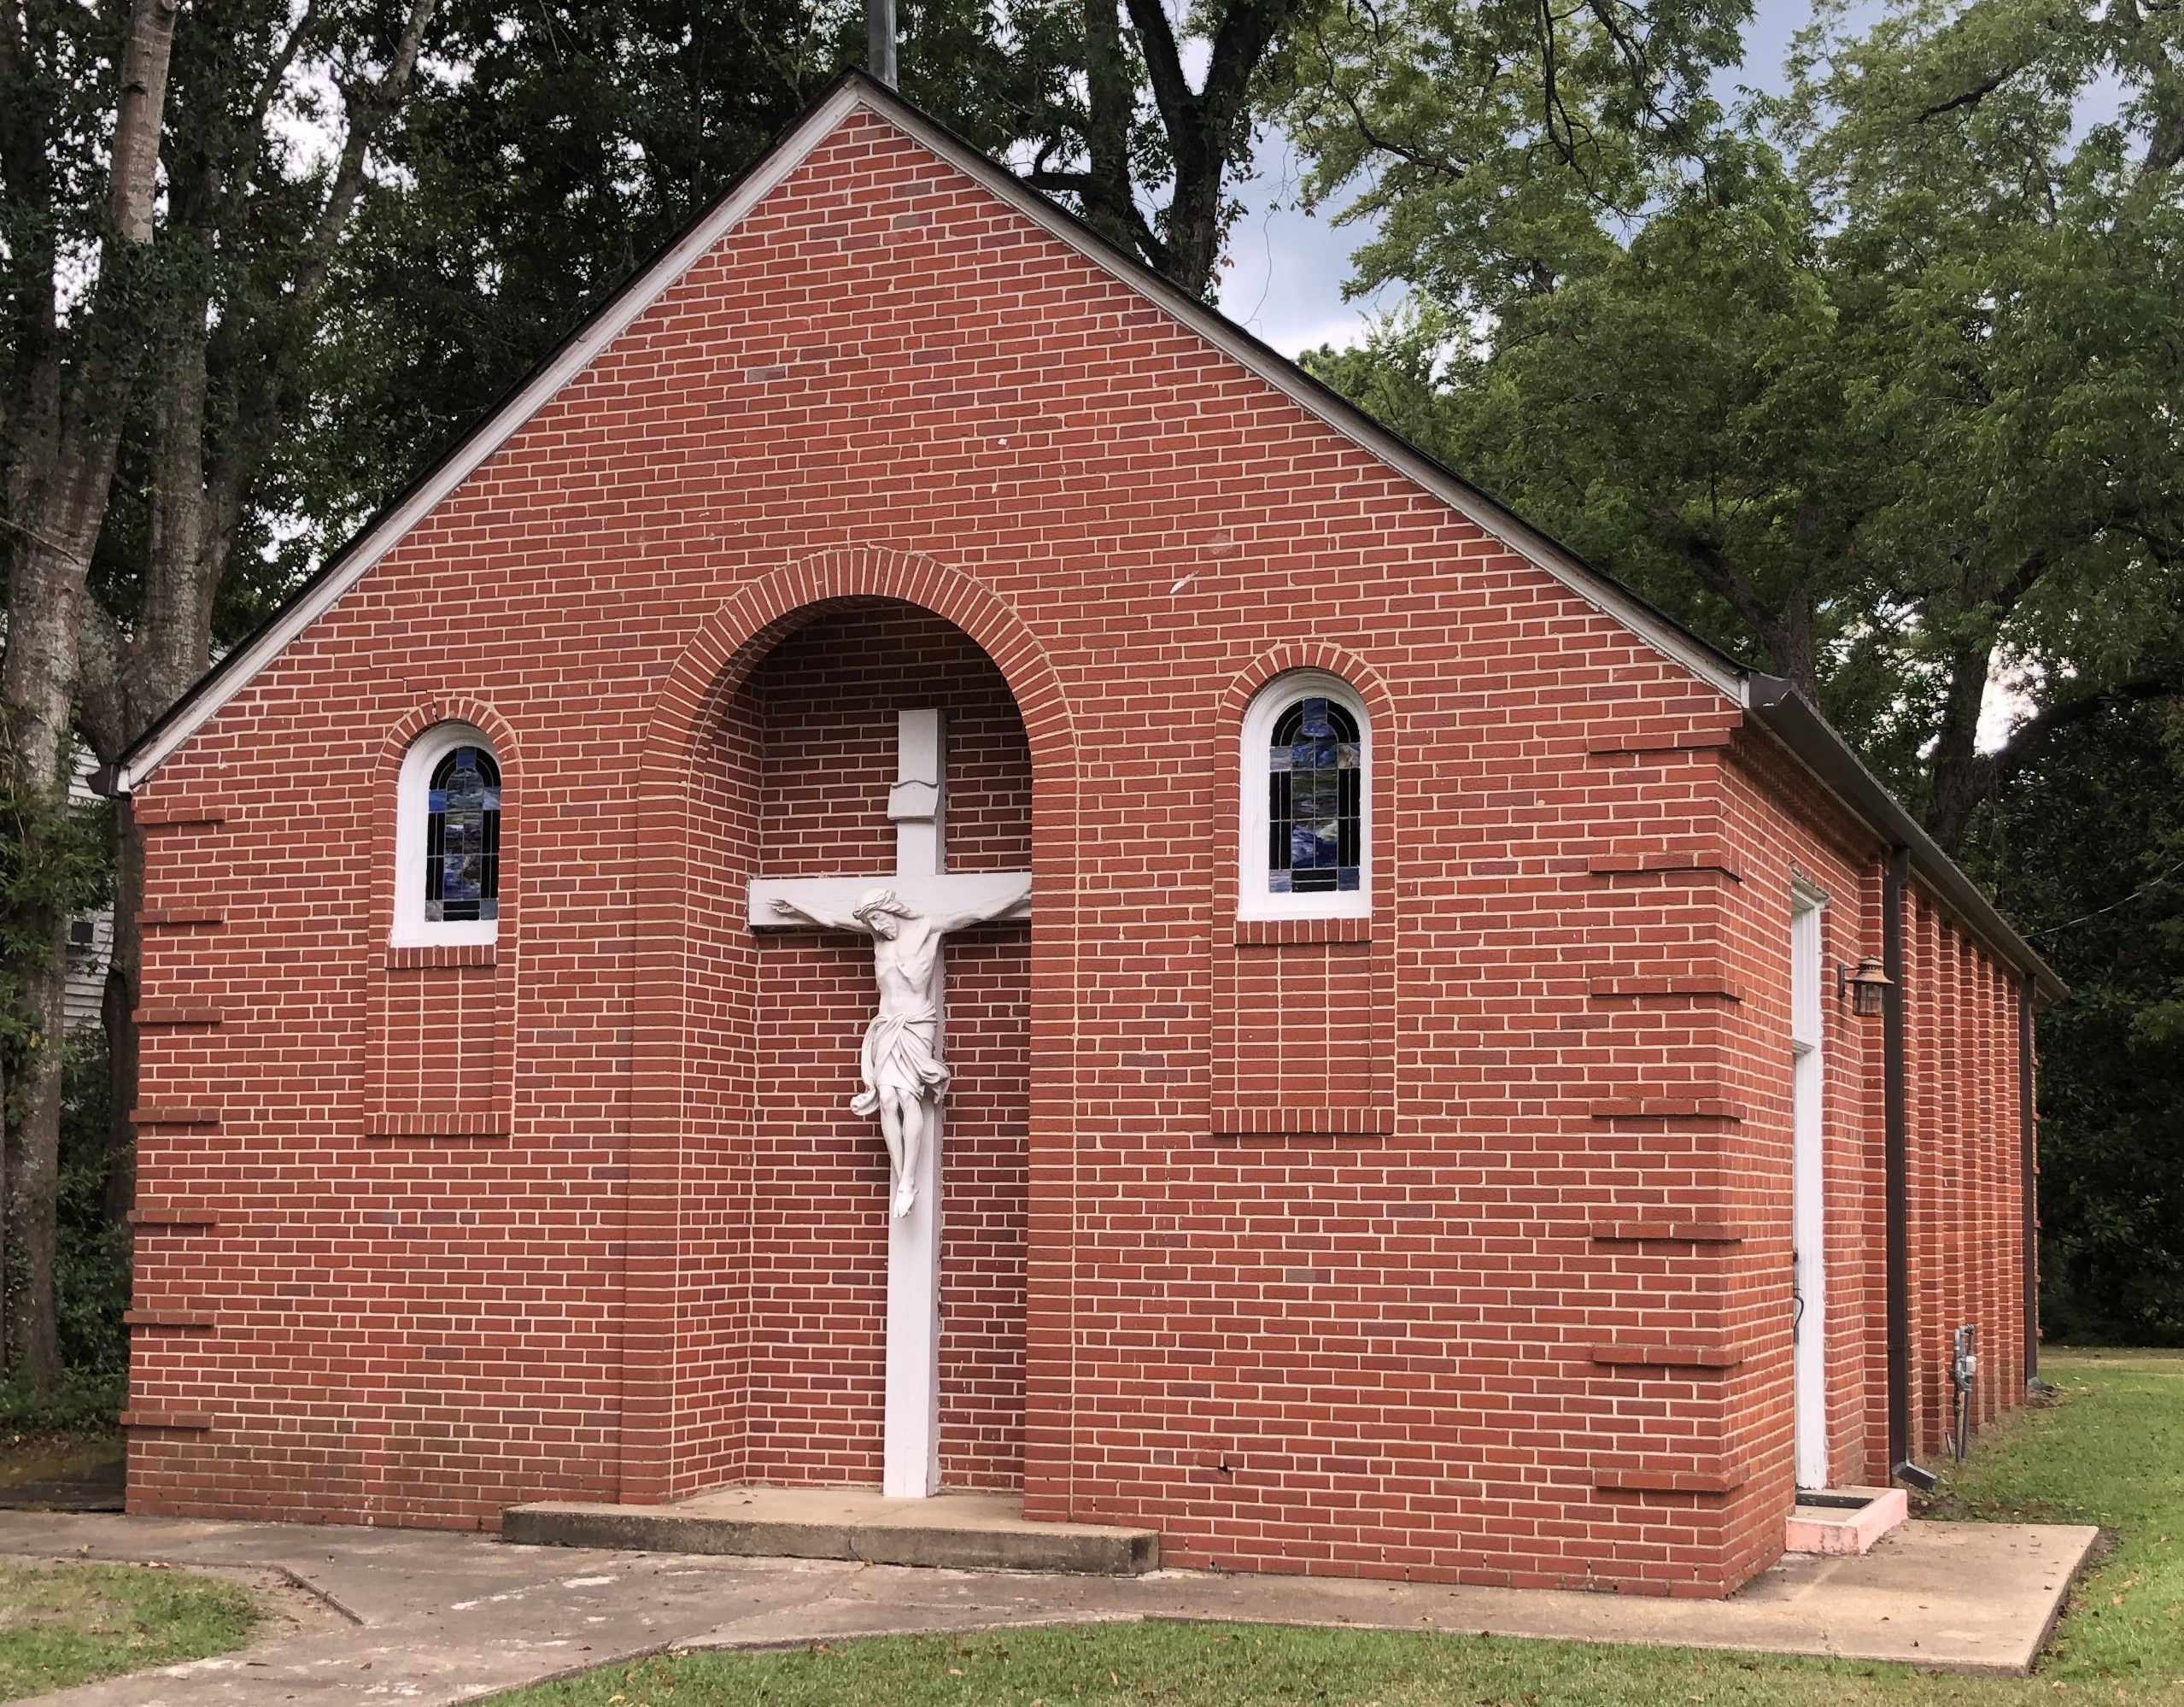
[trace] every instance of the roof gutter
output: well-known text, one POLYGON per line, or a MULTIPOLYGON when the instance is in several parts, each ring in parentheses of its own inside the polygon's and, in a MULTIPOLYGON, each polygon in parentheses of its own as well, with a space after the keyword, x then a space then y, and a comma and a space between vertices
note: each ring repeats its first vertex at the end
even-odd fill
POLYGON ((2068 987, 1977 887, 1938 846, 1811 704, 1785 679, 1754 672, 1743 679, 1746 710, 1778 738, 1830 791, 1891 848, 1906 851, 1911 871, 1995 955, 2028 980, 2041 998, 2057 1001, 2068 995, 2068 987))

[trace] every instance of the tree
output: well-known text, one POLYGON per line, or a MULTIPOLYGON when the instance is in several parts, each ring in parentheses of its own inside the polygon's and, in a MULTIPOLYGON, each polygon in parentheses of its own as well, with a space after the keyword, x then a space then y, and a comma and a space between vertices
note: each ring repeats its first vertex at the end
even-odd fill
POLYGON ((1989 823, 1976 868, 1995 881, 2001 901, 2072 987, 2071 997, 2041 1019, 2041 1262, 2046 1331, 2069 1340, 2184 1345, 2184 700, 2115 701, 2057 730, 2020 768, 1989 823))
MULTIPOLYGON (((1446 91, 1359 82, 1355 114, 1316 96, 1293 108, 1330 195, 1377 168, 1357 204, 1383 221, 1361 256, 1362 283, 1408 282, 1410 302, 1362 348, 1312 359, 1322 376, 1725 647, 1765 662, 1820 701, 2076 987, 2041 1022, 2043 1270, 2056 1326, 2110 1338, 2184 1340, 2183 943, 2179 695, 2184 689, 2184 518, 2175 479, 2183 427, 2184 94, 2176 13, 2129 3, 2088 11, 1994 0, 1953 8, 1911 0, 1859 37, 1832 14, 1799 44, 1788 96, 1630 148, 1598 120, 1597 72, 1565 79, 1578 144, 1502 150, 1446 91), (2022 696, 1996 728, 1991 683, 2022 696)), ((1323 85, 1361 52, 1335 41, 1323 85)))
POLYGON ((5 242, 5 378, 0 381, 0 455, 5 463, 7 635, 0 683, 0 785, 18 808, 15 857, 32 879, 10 886, 7 970, 32 1043, 21 1082, 7 1101, 6 1217, 24 1271, 10 1291, 14 1336, 42 1396, 56 1390, 61 1376, 53 1288, 67 912, 56 902, 67 886, 38 876, 66 863, 65 774, 77 678, 77 624, 143 348, 138 331, 154 287, 155 208, 161 135, 179 0, 137 0, 126 17, 39 0, 9 0, 0 7, 0 242, 5 242), (86 79, 72 67, 99 63, 102 74, 86 79))
POLYGON ((1395 162, 1355 205, 1383 215, 1384 236, 1361 253, 1361 283, 1411 282, 1420 306, 1365 351, 1321 359, 1325 374, 1361 395, 1407 397, 1414 429, 1534 518, 1730 648, 1755 654, 1818 698, 1915 801, 1945 848, 1963 848, 1980 807, 2048 738, 2110 701, 2169 691, 2165 644, 2184 612, 2184 513, 2174 486, 2184 367, 2176 308, 2184 235, 2175 172, 2184 105, 2157 26, 2120 7, 2094 20, 2008 0, 1953 9, 1912 0, 1859 38, 1827 21, 1801 41, 1787 98, 1754 103, 1739 125, 1655 126, 1663 147, 1620 148, 1591 73, 1567 77, 1575 136, 1609 142, 1493 155, 1468 142, 1470 116, 1392 92, 1349 126, 1321 101, 1298 109, 1329 195, 1376 161, 1395 162), (2003 745, 1982 751, 1979 720, 1992 677, 2012 670, 2032 707, 2003 745), (2127 94, 2115 121, 2082 129, 2078 103, 2104 77, 2127 94))

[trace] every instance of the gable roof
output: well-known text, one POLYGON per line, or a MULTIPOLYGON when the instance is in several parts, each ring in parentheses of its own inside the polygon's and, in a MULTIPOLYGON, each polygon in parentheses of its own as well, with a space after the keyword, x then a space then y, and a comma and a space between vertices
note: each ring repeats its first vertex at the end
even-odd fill
POLYGON ((1844 807, 1893 844, 1911 848, 1914 866, 2003 959, 2058 998, 2066 987, 1859 760, 1848 745, 1785 683, 1751 670, 1563 547, 1422 450, 1382 426, 1288 359, 1105 239, 962 138, 860 72, 844 72, 735 184, 603 301, 525 377, 344 544, 274 615, 220 661, 92 783, 104 793, 127 795, 181 747, 676 283, 850 117, 864 111, 894 127, 1197 333, 1327 425, 1437 497, 1581 599, 1748 711, 1786 744, 1844 807))

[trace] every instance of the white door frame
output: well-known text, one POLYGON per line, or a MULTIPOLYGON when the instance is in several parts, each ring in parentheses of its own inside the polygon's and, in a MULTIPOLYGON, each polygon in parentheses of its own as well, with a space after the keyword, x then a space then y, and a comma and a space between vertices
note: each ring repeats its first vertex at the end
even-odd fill
POLYGON ((1827 1429, 1825 1235, 1825 1173, 1824 1152, 1821 916, 1827 897, 1802 882, 1795 882, 1792 893, 1790 1041, 1793 1111, 1792 1224, 1794 1251, 1794 1409, 1797 1486, 1824 1487, 1831 1477, 1827 1429))

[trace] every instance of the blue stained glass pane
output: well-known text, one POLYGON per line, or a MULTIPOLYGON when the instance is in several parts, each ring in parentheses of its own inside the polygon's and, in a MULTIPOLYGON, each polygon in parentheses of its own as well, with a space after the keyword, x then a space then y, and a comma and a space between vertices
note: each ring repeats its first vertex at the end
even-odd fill
POLYGON ((1318 834, 1314 827, 1299 824, 1292 830, 1291 865, 1292 871, 1312 870, 1334 865, 1334 842, 1318 834))
POLYGON ((496 918, 501 789, 497 766, 488 750, 469 744, 452 749, 434 767, 428 792, 426 905, 428 920, 453 923, 496 918))
POLYGON ((1363 749, 1356 719, 1340 702, 1316 696, 1292 702, 1277 719, 1268 756, 1269 893, 1357 892, 1361 889, 1363 749))
POLYGON ((445 863, 442 879, 442 898, 445 902, 476 901, 478 898, 478 886, 473 862, 457 857, 450 857, 445 863))

